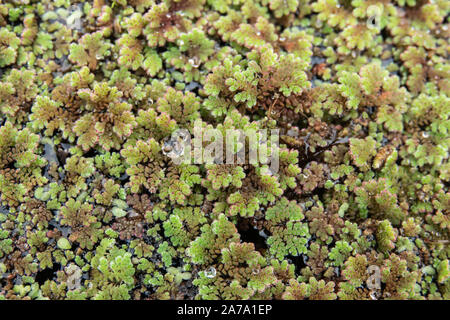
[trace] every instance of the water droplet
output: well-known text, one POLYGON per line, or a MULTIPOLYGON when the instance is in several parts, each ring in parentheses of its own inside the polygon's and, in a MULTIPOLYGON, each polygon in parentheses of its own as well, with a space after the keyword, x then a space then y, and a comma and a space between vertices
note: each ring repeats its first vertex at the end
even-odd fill
POLYGON ((252 271, 252 272, 254 275, 259 274, 260 270, 256 268, 255 267, 252 271))
POLYGON ((261 36, 261 32, 259 31, 255 34, 257 34, 257 36, 261 36))
POLYGON ((280 41, 285 41, 286 40, 283 36, 282 38, 281 36, 280 41))
POLYGON ((422 134, 423 138, 428 138, 429 136, 429 132, 423 132, 422 134))
POLYGON ((210 267, 210 268, 204 271, 205 276, 210 279, 215 277, 216 275, 216 269, 214 267, 210 267))

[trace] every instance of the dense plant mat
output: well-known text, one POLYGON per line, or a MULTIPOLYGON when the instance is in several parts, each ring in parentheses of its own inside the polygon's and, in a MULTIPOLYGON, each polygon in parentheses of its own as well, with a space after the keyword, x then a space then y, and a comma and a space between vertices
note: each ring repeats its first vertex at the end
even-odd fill
POLYGON ((445 0, 318 0, 105 0, 83 1, 61 0, 0 0, 0 299, 449 299, 450 166, 449 161, 450 67, 448 59, 450 2, 445 0), (171 153, 172 134, 181 128, 193 136, 196 129, 212 128, 224 133, 229 129, 279 130, 279 147, 263 140, 256 143, 279 151, 279 166, 276 172, 261 163, 174 163, 171 153))

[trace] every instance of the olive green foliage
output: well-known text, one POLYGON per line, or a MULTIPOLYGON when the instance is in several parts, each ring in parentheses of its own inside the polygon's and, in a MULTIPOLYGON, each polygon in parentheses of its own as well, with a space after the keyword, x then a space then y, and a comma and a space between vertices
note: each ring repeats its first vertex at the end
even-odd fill
POLYGON ((17 299, 85 300, 90 299, 287 299, 291 300, 380 299, 450 299, 449 237, 450 227, 449 159, 450 127, 449 1, 384 0, 293 0, 14 0, 0 2, 0 277, 0 300, 17 299), (221 133, 225 143, 231 129, 238 135, 230 154, 241 161, 228 162, 217 153, 205 152, 219 137, 207 137, 208 128, 221 133), (199 156, 201 160, 180 164, 176 156, 199 156), (279 129, 278 143, 261 133, 279 129), (262 156, 269 152, 279 160, 276 168, 262 156), (259 149, 257 162, 250 155, 256 144, 259 149), (204 153, 187 146, 202 145, 204 153))

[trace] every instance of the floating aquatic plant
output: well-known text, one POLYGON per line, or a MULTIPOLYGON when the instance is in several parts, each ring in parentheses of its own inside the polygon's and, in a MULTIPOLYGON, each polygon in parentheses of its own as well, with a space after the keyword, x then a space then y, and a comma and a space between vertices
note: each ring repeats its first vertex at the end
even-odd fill
POLYGON ((331 299, 450 299, 448 248, 450 225, 449 161, 450 101, 448 49, 450 8, 447 1, 211 0, 0 1, 0 276, 0 299, 331 299), (219 151, 214 145, 236 137, 231 147, 219 151), (262 132, 278 132, 276 141, 262 132))

